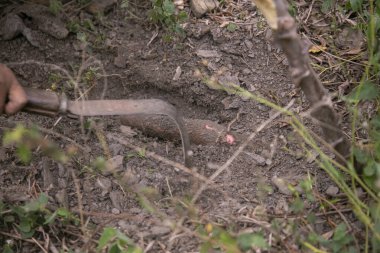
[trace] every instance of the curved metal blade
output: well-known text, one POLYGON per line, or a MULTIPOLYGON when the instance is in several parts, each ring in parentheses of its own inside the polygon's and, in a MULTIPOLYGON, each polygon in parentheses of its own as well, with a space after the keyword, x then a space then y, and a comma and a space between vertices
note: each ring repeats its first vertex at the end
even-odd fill
POLYGON ((172 119, 176 124, 180 133, 184 155, 185 165, 189 167, 191 166, 191 161, 192 152, 190 149, 190 143, 189 139, 182 116, 179 111, 177 111, 175 107, 165 101, 158 99, 153 99, 131 100, 127 99, 125 100, 97 100, 75 101, 68 101, 67 109, 67 113, 69 113, 81 116, 88 116, 133 115, 139 114, 156 115, 165 115, 172 119))

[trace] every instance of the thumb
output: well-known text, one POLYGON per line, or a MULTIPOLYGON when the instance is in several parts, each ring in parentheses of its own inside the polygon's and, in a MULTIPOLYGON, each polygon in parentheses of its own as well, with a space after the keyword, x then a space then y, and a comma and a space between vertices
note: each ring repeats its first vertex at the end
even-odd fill
POLYGON ((5 105, 5 113, 9 115, 15 114, 17 112, 23 108, 27 102, 27 97, 25 92, 21 86, 17 83, 13 83, 10 88, 8 95, 9 102, 5 105))

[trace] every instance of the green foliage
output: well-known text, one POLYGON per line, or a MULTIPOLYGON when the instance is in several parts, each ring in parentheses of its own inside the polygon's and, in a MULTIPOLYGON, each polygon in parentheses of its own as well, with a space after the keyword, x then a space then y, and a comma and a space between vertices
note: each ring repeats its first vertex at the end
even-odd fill
POLYGON ((370 101, 379 98, 380 92, 380 87, 372 82, 367 80, 367 81, 362 82, 359 86, 355 87, 351 92, 345 99, 347 101, 353 103, 357 103, 361 101, 370 101))
POLYGON ((322 5, 321 10, 323 13, 327 13, 329 11, 333 8, 335 4, 335 0, 324 0, 322 5))
POLYGON ((124 9, 125 9, 129 7, 129 0, 122 0, 120 7, 124 9))
POLYGON ((108 252, 117 253, 142 253, 143 251, 142 249, 135 245, 133 241, 128 237, 115 228, 108 227, 104 228, 104 229, 98 242, 97 251, 99 252, 105 250, 103 249, 108 249, 107 253, 108 252))
POLYGON ((59 0, 50 0, 49 3, 49 10, 55 15, 57 15, 62 11, 63 7, 62 2, 59 0))
POLYGON ((229 23, 226 28, 229 32, 235 32, 238 28, 238 26, 237 25, 233 23, 229 23))
POLYGON ((245 252, 253 248, 256 249, 267 249, 270 247, 269 246, 264 237, 263 234, 259 233, 246 233, 239 235, 237 239, 239 245, 243 252, 245 252))
POLYGON ((234 253, 247 252, 253 249, 260 250, 269 249, 269 246, 264 237, 262 233, 245 233, 235 236, 230 232, 223 229, 219 227, 214 226, 209 223, 204 227, 199 227, 198 230, 199 234, 203 236, 202 237, 204 242, 201 246, 200 251, 202 253, 207 253, 214 249, 220 250, 223 252, 234 253))
POLYGON ((15 227, 23 238, 30 238, 34 236, 39 230, 38 228, 50 225, 51 224, 58 219, 63 222, 70 223, 77 220, 68 210, 62 208, 52 213, 46 208, 48 202, 48 198, 46 194, 41 193, 38 198, 29 202, 24 205, 16 206, 9 206, 1 202, 0 203, 0 229, 9 229, 15 227))
POLYGON ((58 161, 63 163, 67 162, 68 158, 55 144, 44 139, 34 127, 30 129, 25 127, 19 124, 15 129, 6 132, 3 138, 3 145, 8 146, 12 145, 16 146, 16 153, 21 161, 25 164, 29 163, 32 157, 32 149, 37 147, 41 147, 42 151, 47 155, 58 161))
POLYGON ((329 241, 321 236, 314 233, 310 233, 307 238, 307 241, 315 245, 315 244, 319 244, 324 247, 324 248, 329 250, 328 252, 336 253, 341 252, 348 252, 348 253, 352 252, 352 253, 356 252, 354 247, 352 246, 353 238, 348 232, 345 224, 341 223, 336 227, 332 237, 329 241))
POLYGON ((172 0, 152 0, 152 9, 149 14, 150 19, 153 23, 162 25, 164 28, 168 29, 169 33, 183 34, 184 32, 180 24, 185 21, 188 17, 185 11, 181 11, 177 13, 175 6, 172 0))

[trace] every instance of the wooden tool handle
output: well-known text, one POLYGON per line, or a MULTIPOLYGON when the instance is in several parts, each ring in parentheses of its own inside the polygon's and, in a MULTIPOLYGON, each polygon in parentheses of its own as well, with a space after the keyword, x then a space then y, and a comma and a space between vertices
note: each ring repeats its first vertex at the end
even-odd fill
POLYGON ((61 105, 61 99, 59 95, 53 92, 39 89, 29 88, 24 88, 25 92, 26 92, 28 101, 26 105, 23 109, 23 111, 49 116, 54 116, 59 113, 61 105))

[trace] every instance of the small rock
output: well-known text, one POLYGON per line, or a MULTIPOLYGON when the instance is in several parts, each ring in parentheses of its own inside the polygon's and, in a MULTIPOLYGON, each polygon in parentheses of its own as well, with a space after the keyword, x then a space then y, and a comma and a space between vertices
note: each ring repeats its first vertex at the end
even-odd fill
POLYGON ((294 155, 297 160, 298 160, 302 159, 305 155, 302 149, 297 149, 294 151, 294 155))
POLYGON ((116 215, 120 214, 120 210, 119 210, 116 208, 112 208, 111 211, 112 214, 116 215))
POLYGON ((249 152, 244 152, 256 161, 259 166, 265 166, 266 164, 266 159, 263 157, 257 154, 249 152))
POLYGON ((356 194, 358 198, 364 197, 362 196, 366 193, 364 191, 361 187, 357 187, 356 190, 356 194))
POLYGON ((251 72, 251 70, 247 68, 243 69, 242 73, 245 75, 249 75, 251 72))
POLYGON ((110 179, 101 177, 97 179, 96 184, 98 187, 102 189, 102 194, 100 195, 104 196, 108 193, 110 192, 112 185, 112 183, 110 179))
POLYGON ((66 189, 62 189, 60 190, 55 194, 55 198, 58 203, 62 206, 67 209, 69 208, 69 204, 68 197, 66 189))
POLYGON ((283 179, 276 176, 273 176, 271 180, 274 185, 278 188, 279 192, 281 192, 283 194, 290 196, 292 195, 292 192, 289 190, 288 185, 289 183, 287 182, 283 179))
POLYGON ((128 55, 127 50, 125 47, 121 46, 119 46, 117 52, 118 50, 117 55, 114 59, 114 65, 120 68, 125 68, 127 64, 128 55))
POLYGON ((308 155, 306 162, 310 164, 310 163, 314 162, 319 155, 319 153, 317 151, 313 150, 308 155))
POLYGON ((129 213, 136 214, 138 214, 142 212, 143 211, 139 208, 133 207, 135 208, 130 208, 129 211, 129 213))
POLYGON ((288 203, 287 202, 284 198, 280 198, 277 202, 274 212, 276 212, 274 213, 278 215, 281 214, 288 213, 289 209, 288 203))
POLYGON ((249 40, 245 40, 244 43, 249 50, 251 50, 253 47, 253 43, 249 40))
POLYGON ((160 236, 165 235, 171 232, 171 229, 169 227, 159 226, 155 226, 150 229, 151 233, 150 235, 153 236, 160 236))
POLYGON ((327 195, 333 197, 337 196, 338 192, 339 192, 339 188, 335 186, 331 185, 327 188, 326 193, 327 195))
POLYGON ((194 38, 199 39, 206 35, 206 34, 210 32, 210 26, 202 23, 198 24, 197 25, 197 26, 192 32, 193 37, 196 37, 194 38))
POLYGON ((109 148, 110 152, 114 155, 119 155, 121 152, 123 148, 124 147, 120 144, 118 143, 114 143, 110 145, 109 144, 109 148))
POLYGON ((93 191, 94 187, 94 184, 89 180, 85 180, 83 183, 83 191, 87 193, 91 193, 89 192, 93 191))
POLYGON ((210 12, 211 11, 219 6, 219 2, 216 0, 191 0, 190 2, 190 6, 192 11, 196 17, 200 17, 203 16, 206 12, 210 12))
POLYGON ((180 80, 179 79, 182 73, 182 70, 180 66, 179 65, 176 69, 175 74, 173 78, 173 82, 174 81, 180 80))
POLYGON ((228 72, 218 78, 219 83, 224 87, 226 88, 226 91, 229 95, 234 94, 235 94, 235 90, 234 86, 240 86, 240 82, 238 77, 236 75, 232 75, 232 74, 228 72))
POLYGON ((51 166, 52 168, 52 163, 48 158, 44 157, 42 160, 42 169, 43 185, 45 190, 47 190, 52 188, 55 186, 54 182, 54 178, 52 173, 50 170, 51 166))
POLYGON ((238 97, 227 96, 227 97, 222 100, 221 102, 224 106, 224 109, 228 110, 229 109, 236 109, 240 108, 243 104, 244 102, 238 97))
POLYGON ((86 7, 86 11, 92 14, 103 13, 105 13, 109 11, 117 2, 117 0, 94 0, 86 7))
POLYGON ((110 193, 110 198, 113 206, 117 209, 122 210, 121 205, 121 203, 123 199, 123 193, 119 191, 113 191, 111 192, 110 193))
POLYGON ((67 188, 68 185, 67 180, 66 178, 58 178, 58 186, 60 189, 67 188))
POLYGON ((58 173, 59 177, 67 177, 67 171, 66 169, 62 164, 58 163, 58 173))
POLYGON ((112 173, 117 171, 117 170, 122 168, 123 164, 124 156, 120 155, 117 155, 106 161, 105 169, 104 174, 109 175, 107 174, 112 174, 112 173))
POLYGON ((125 125, 121 125, 120 127, 120 131, 123 133, 124 137, 132 137, 138 134, 133 130, 132 129, 131 127, 125 125))
POLYGON ((217 58, 221 57, 221 55, 218 51, 214 50, 204 50, 200 49, 196 51, 196 55, 200 57, 207 58, 217 58))

